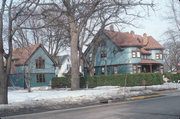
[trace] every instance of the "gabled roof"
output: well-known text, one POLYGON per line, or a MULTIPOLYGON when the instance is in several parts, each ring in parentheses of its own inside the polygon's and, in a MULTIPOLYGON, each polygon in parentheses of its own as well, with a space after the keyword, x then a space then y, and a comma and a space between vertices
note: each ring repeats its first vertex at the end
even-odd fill
POLYGON ((42 44, 37 44, 33 45, 21 48, 17 48, 13 51, 12 58, 14 61, 15 59, 15 65, 25 65, 26 63, 29 59, 35 52, 39 47, 41 47, 47 55, 53 62, 55 64, 56 64, 54 60, 43 46, 42 44))
POLYGON ((125 33, 121 32, 117 32, 108 30, 105 30, 104 33, 118 46, 142 46, 141 37, 137 35, 133 34, 131 34, 128 32, 123 32, 125 33))
POLYGON ((149 42, 148 43, 144 48, 148 50, 149 49, 164 49, 164 47, 159 44, 152 36, 148 36, 148 40, 149 42))
POLYGON ((142 47, 144 48, 143 50, 144 54, 145 52, 148 53, 144 50, 148 49, 146 50, 155 49, 164 49, 164 47, 159 44, 152 36, 148 36, 145 34, 142 35, 144 36, 136 35, 132 30, 129 34, 129 32, 118 32, 110 30, 104 30, 104 34, 108 36, 110 40, 111 39, 117 46, 123 47, 134 46, 142 47))

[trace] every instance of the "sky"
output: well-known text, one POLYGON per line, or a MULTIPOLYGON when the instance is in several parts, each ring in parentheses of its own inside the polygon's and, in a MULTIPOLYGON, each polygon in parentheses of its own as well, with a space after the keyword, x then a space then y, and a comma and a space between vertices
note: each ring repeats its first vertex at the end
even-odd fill
POLYGON ((135 24, 139 24, 139 27, 137 28, 133 27, 129 27, 124 30, 125 31, 129 31, 133 30, 136 34, 141 35, 143 35, 143 33, 147 33, 146 34, 153 37, 162 44, 165 40, 165 36, 164 32, 168 29, 169 26, 170 28, 170 25, 166 19, 165 20, 165 16, 166 18, 169 12, 170 11, 168 7, 167 7, 170 0, 154 0, 155 6, 155 12, 151 11, 150 12, 150 16, 148 16, 144 19, 141 19, 135 22, 135 24))

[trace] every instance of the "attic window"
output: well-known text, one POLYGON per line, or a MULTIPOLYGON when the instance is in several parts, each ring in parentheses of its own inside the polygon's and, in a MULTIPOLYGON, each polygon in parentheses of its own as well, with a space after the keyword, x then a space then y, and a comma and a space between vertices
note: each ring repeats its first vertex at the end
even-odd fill
POLYGON ((100 45, 102 46, 100 47, 105 46, 106 46, 106 42, 102 41, 100 45))
POLYGON ((101 58, 107 57, 107 52, 105 51, 101 51, 101 58))
POLYGON ((36 60, 36 69, 44 69, 45 67, 45 60, 40 57, 37 59, 36 60))

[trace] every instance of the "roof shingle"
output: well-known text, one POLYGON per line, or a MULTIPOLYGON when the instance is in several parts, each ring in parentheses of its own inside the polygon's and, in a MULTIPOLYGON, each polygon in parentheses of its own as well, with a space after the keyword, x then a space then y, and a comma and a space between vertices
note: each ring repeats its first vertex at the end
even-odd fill
POLYGON ((41 44, 34 44, 36 45, 32 45, 27 47, 19 48, 17 48, 14 50, 12 55, 14 60, 15 60, 15 65, 21 65, 25 64, 28 58, 35 52, 37 48, 41 46, 41 44))
POLYGON ((164 49, 164 47, 159 44, 152 36, 148 36, 145 34, 144 33, 143 37, 139 35, 134 34, 134 32, 128 33, 130 32, 117 32, 110 30, 104 30, 104 33, 118 46, 124 47, 127 46, 137 46, 145 48, 143 50, 144 53, 146 53, 150 54, 144 50, 146 49, 148 50, 153 49, 164 49))

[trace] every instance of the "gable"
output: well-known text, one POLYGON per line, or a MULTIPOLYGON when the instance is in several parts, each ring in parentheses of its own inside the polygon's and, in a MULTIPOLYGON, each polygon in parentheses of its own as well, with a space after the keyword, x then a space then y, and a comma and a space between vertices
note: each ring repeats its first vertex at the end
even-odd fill
POLYGON ((13 52, 12 58, 15 62, 15 65, 23 65, 27 64, 27 63, 32 56, 36 53, 39 48, 42 49, 43 54, 47 55, 49 58, 54 64, 54 65, 56 64, 54 60, 47 51, 42 45, 43 44, 34 44, 36 45, 31 45, 31 46, 20 48, 16 48, 13 52))
POLYGON ((45 50, 41 47, 37 47, 39 48, 28 58, 30 59, 27 59, 26 63, 25 61, 26 64, 31 63, 35 63, 35 60, 39 58, 40 57, 45 60, 46 64, 49 63, 47 64, 54 65, 54 61, 50 58, 49 53, 48 55, 46 51, 43 51, 45 50))

